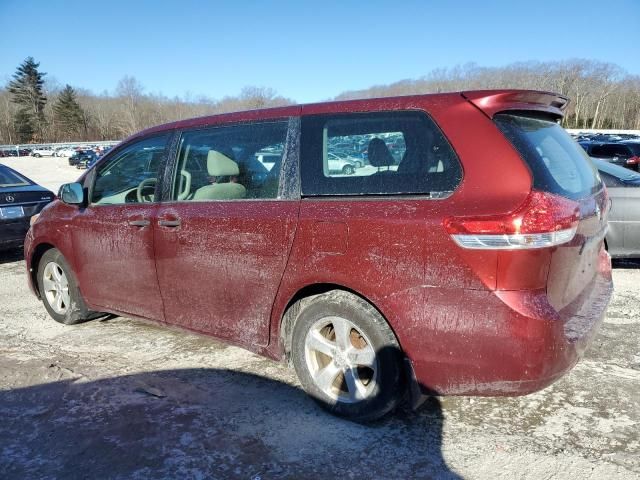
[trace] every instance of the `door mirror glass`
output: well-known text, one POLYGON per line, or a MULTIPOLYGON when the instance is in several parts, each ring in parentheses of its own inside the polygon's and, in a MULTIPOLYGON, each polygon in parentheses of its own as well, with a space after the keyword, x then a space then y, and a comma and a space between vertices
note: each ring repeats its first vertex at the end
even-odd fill
POLYGON ((84 191, 82 185, 79 183, 69 183, 61 186, 59 193, 59 197, 64 203, 74 205, 79 205, 84 203, 84 191))

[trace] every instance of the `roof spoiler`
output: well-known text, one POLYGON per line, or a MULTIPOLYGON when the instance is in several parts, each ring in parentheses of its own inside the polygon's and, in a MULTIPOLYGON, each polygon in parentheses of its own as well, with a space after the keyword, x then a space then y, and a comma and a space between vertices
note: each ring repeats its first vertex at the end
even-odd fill
POLYGON ((461 92, 462 96, 492 119, 495 114, 503 111, 516 110, 524 111, 529 110, 545 112, 550 114, 558 118, 562 118, 569 102, 568 98, 557 93, 540 91, 526 90, 482 90, 480 91, 469 91, 461 92))

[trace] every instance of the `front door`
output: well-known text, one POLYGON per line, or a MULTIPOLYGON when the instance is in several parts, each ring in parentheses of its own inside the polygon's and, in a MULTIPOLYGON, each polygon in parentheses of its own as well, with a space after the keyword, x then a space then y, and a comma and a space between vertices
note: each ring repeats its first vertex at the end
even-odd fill
POLYGON ((164 319, 162 302, 155 269, 153 223, 157 214, 158 205, 155 201, 155 190, 160 169, 164 164, 168 134, 138 141, 114 151, 96 171, 87 208, 79 211, 73 221, 71 230, 81 290, 88 303, 95 307, 162 321, 164 319))
POLYGON ((165 306, 166 321, 245 345, 266 345, 269 340, 269 322, 271 310, 286 264, 297 224, 299 200, 283 193, 279 181, 282 168, 287 132, 287 120, 263 123, 245 124, 184 132, 180 140, 174 175, 172 201, 161 204, 155 229, 157 273, 165 306), (270 165, 259 161, 267 154, 274 160, 270 165))

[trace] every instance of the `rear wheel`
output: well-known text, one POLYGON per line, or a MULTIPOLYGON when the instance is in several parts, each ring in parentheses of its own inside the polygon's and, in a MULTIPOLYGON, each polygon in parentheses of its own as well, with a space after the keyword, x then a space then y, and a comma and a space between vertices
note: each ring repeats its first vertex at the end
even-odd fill
POLYGON ((88 310, 82 298, 72 271, 63 255, 56 249, 50 249, 44 253, 38 265, 37 281, 40 294, 45 307, 52 318, 58 322, 70 325, 80 323, 95 317, 100 314, 88 310))
POLYGON ((401 353, 396 338, 386 322, 374 307, 362 299, 348 292, 335 290, 304 301, 294 324, 291 348, 292 360, 298 376, 304 388, 322 407, 335 414, 356 421, 370 421, 381 417, 393 409, 402 397, 401 353))

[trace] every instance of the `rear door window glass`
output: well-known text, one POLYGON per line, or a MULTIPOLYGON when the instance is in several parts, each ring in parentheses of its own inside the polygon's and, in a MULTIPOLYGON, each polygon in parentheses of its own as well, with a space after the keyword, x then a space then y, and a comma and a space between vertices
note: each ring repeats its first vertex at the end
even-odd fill
POLYGON ((176 201, 203 201, 257 199, 274 199, 278 197, 280 173, 288 127, 288 121, 274 121, 250 124, 242 124, 187 131, 182 134, 178 151, 177 168, 175 172, 172 199, 176 201))
POLYGON ((573 199, 580 199, 599 191, 601 187, 601 181, 596 168, 594 167, 585 151, 575 142, 561 126, 550 120, 512 114, 498 114, 494 118, 497 125, 518 151, 530 168, 533 178, 533 187, 538 190, 549 192, 573 199))
POLYGON ((303 195, 356 195, 413 194, 445 197, 453 192, 462 179, 462 169, 457 156, 440 130, 428 116, 421 112, 376 112, 359 114, 303 116, 302 131, 302 161, 301 170, 303 195))

